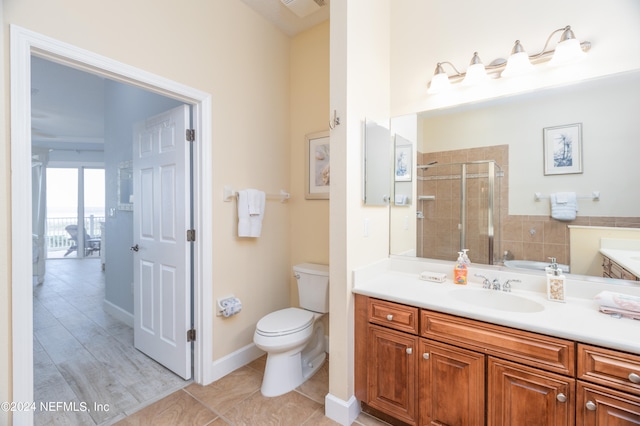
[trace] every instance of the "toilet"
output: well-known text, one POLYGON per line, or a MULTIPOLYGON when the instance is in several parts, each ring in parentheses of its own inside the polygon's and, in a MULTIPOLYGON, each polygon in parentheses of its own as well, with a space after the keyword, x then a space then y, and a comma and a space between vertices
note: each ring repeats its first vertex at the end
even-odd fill
POLYGON ((324 328, 321 317, 329 311, 329 267, 325 265, 304 263, 293 266, 294 275, 298 284, 300 308, 287 308, 270 313, 258 321, 253 339, 256 346, 268 354, 261 390, 263 395, 269 397, 279 396, 296 388, 314 374, 322 365, 326 358, 324 328))

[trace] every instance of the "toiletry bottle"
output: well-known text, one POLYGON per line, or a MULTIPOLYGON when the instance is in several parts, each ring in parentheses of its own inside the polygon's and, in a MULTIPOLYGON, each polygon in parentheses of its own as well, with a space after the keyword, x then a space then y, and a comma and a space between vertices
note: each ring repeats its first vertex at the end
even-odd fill
POLYGON ((471 265, 471 263, 467 253, 470 250, 468 249, 462 249, 463 253, 462 257, 464 262, 467 267, 467 270, 471 265))
POLYGON ((454 280, 453 280, 455 284, 466 285, 467 283, 467 278, 468 268, 463 258, 463 252, 458 252, 458 256, 459 255, 454 267, 454 280))
POLYGON ((550 301, 565 302, 565 287, 566 279, 558 265, 555 258, 551 257, 551 265, 545 269, 547 276, 547 296, 550 301))

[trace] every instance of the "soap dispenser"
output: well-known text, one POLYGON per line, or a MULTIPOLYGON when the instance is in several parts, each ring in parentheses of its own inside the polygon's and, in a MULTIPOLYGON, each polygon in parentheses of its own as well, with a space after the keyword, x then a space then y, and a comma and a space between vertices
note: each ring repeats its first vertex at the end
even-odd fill
POLYGON ((545 268, 547 279, 547 296, 550 301, 565 302, 565 287, 566 279, 557 263, 556 258, 551 257, 551 265, 545 268))
POLYGON ((467 267, 468 268, 470 267, 471 263, 467 253, 470 250, 468 249, 462 249, 463 253, 462 257, 463 261, 467 267))
POLYGON ((454 269, 454 278, 453 283, 461 285, 467 285, 467 279, 468 267, 464 260, 463 256, 463 252, 458 252, 458 258, 455 264, 454 269))

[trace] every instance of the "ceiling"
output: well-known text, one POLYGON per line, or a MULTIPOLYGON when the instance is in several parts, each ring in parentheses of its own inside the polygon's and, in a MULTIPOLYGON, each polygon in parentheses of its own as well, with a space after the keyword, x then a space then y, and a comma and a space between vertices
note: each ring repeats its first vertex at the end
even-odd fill
MULTIPOLYGON (((32 113, 32 145, 56 149, 87 150, 102 150, 104 129, 104 78, 95 75, 37 57, 32 57, 31 71, 32 79, 31 109, 32 113)), ((301 19, 279 0, 240 0, 290 37, 329 19, 329 0, 326 7, 301 19)))
POLYGON ((241 0, 247 5, 273 24, 286 34, 290 36, 295 35, 329 19, 330 1, 326 0, 326 5, 318 11, 303 18, 299 17, 294 13, 279 0, 241 0))

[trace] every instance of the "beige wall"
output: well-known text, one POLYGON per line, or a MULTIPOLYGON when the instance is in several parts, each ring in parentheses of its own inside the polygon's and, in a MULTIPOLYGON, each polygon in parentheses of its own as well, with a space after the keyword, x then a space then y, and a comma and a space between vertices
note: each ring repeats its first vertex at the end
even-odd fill
MULTIPOLYGON (((329 22, 327 21, 293 38, 291 45, 291 125, 291 153, 290 176, 292 198, 291 203, 291 265, 306 262, 329 264, 329 200, 305 200, 305 134, 329 130, 329 22)), ((297 305, 298 295, 296 282, 289 272, 291 287, 291 304, 297 305)))
MULTIPOLYGON (((261 238, 255 240, 235 238, 236 220, 235 203, 222 202, 223 185, 231 185, 236 189, 251 187, 277 193, 281 188, 294 191, 290 166, 292 160, 290 116, 291 93, 290 80, 295 70, 291 68, 292 40, 239 1, 212 2, 207 0, 194 0, 186 7, 178 2, 162 3, 146 0, 118 4, 77 0, 10 0, 3 3, 3 89, 8 91, 9 65, 8 32, 9 24, 14 24, 212 94, 212 140, 202 142, 213 144, 212 181, 209 185, 213 199, 213 234, 202 238, 213 238, 213 284, 213 299, 232 293, 242 300, 244 309, 241 315, 228 320, 214 318, 214 361, 250 343, 257 320, 266 313, 289 305, 291 253, 291 218, 295 203, 283 204, 268 200, 261 238)), ((10 250, 10 224, 9 135, 7 130, 0 140, 0 169, 6 174, 0 193, 0 238, 2 242, 0 266, 0 400, 10 400, 11 391, 10 250)), ((7 123, 9 118, 8 96, 2 96, 0 123, 7 123)), ((308 260, 326 261, 328 254, 311 248, 308 260)), ((6 413, 1 413, 0 425, 10 421, 6 413)), ((314 127, 322 125, 311 122, 307 126, 314 127)), ((301 198, 299 188, 293 197, 301 198)), ((327 237, 320 245, 328 246, 327 237)))
POLYGON ((604 238, 626 240, 640 240, 640 229, 619 228, 615 228, 604 226, 585 227, 581 226, 572 226, 569 228, 570 242, 572 249, 570 267, 572 272, 581 274, 597 276, 602 276, 603 272, 603 259, 599 251, 601 247, 601 239, 604 238))
POLYGON ((389 116, 389 24, 390 0, 352 0, 348 2, 332 2, 331 7, 331 58, 330 63, 331 85, 331 102, 330 111, 336 110, 341 122, 331 133, 332 155, 332 174, 330 216, 331 307, 330 322, 330 395, 347 402, 353 395, 353 319, 352 270, 387 256, 389 244, 388 232, 389 212, 388 207, 364 207, 362 201, 362 129, 364 119, 376 120, 389 116), (363 230, 365 221, 368 221, 369 235, 365 238, 363 230))
MULTIPOLYGON (((640 3, 636 0, 623 0, 607 3, 597 0, 584 0, 518 2, 502 0, 489 0, 481 2, 465 2, 462 6, 455 2, 429 2, 421 0, 399 0, 393 2, 392 14, 391 82, 392 92, 391 110, 394 116, 519 92, 525 92, 609 74, 640 68, 640 3), (547 38, 552 31, 570 24, 578 39, 592 41, 592 47, 587 59, 578 66, 542 71, 540 65, 536 74, 526 79, 504 79, 487 90, 458 90, 446 95, 427 95, 426 89, 438 62, 450 61, 461 71, 465 71, 475 50, 486 65, 497 58, 506 58, 518 38, 530 55, 541 51, 547 38)), ((555 36, 552 47, 559 39, 555 36)), ((447 68, 450 75, 454 72, 447 68)))

